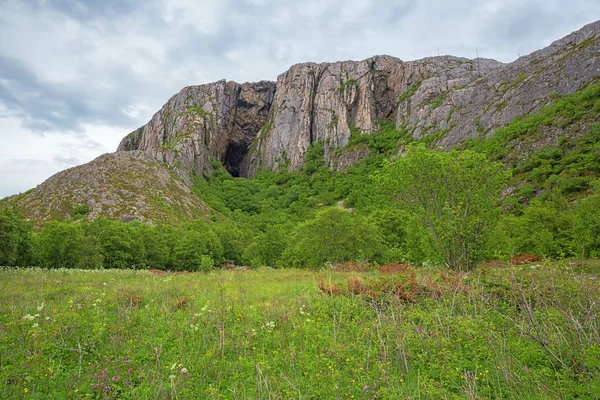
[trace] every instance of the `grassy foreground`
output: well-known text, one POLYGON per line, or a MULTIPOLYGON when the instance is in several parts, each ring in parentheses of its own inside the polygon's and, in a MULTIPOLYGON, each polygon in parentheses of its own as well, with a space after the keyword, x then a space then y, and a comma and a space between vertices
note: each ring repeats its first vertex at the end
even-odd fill
POLYGON ((580 267, 564 262, 520 266, 488 265, 466 275, 432 269, 395 269, 366 272, 352 272, 288 270, 216 271, 209 274, 111 270, 87 271, 75 270, 7 269, 0 271, 0 398, 86 398, 331 399, 464 398, 543 399, 600 398, 600 295, 597 263, 580 267))

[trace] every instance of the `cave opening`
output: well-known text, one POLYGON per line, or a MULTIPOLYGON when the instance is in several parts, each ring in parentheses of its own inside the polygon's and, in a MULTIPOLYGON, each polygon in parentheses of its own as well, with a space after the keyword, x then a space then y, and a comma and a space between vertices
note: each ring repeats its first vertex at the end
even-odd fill
POLYGON ((227 147, 225 154, 224 160, 224 164, 227 171, 234 177, 240 177, 241 169, 241 165, 245 157, 248 152, 248 145, 243 142, 238 143, 234 142, 230 142, 227 147))

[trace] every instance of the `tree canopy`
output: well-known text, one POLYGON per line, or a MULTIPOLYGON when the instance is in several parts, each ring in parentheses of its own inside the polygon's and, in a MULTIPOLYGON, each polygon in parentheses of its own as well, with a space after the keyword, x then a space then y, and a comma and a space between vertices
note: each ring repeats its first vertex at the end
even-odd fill
POLYGON ((471 269, 481 258, 487 236, 496 224, 500 211, 498 204, 499 195, 506 184, 509 176, 501 164, 489 162, 485 155, 468 150, 445 152, 427 150, 423 144, 409 147, 405 155, 393 162, 387 163, 379 175, 381 187, 395 197, 401 207, 415 215, 428 230, 435 248, 435 254, 450 267, 457 269, 471 269))

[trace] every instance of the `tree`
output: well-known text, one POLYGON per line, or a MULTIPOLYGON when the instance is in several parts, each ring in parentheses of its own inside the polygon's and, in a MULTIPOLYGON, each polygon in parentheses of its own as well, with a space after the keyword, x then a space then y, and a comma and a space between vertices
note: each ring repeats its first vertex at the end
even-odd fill
POLYGON ((313 174, 323 167, 324 161, 324 147, 322 141, 316 141, 311 143, 306 153, 306 157, 304 169, 304 173, 307 175, 313 174))
POLYGON ((141 241, 141 238, 136 227, 136 223, 124 223, 119 221, 109 220, 98 220, 93 223, 95 230, 95 234, 102 249, 102 253, 104 260, 104 266, 107 268, 146 268, 145 261, 146 258, 144 245, 141 241))
POLYGON ((36 237, 36 252, 38 265, 48 268, 83 268, 87 269, 98 268, 102 268, 102 257, 100 245, 95 237, 86 235, 82 224, 57 221, 52 221, 45 225, 41 232, 36 237))
POLYGON ((140 222, 136 227, 138 238, 143 244, 145 251, 145 258, 144 263, 148 268, 155 269, 159 269, 163 270, 167 268, 167 264, 169 263, 170 253, 169 241, 172 240, 172 236, 170 226, 154 226, 140 222))
POLYGON ((28 260, 29 249, 31 229, 20 214, 12 208, 4 207, 0 207, 0 265, 5 266, 13 266, 22 264, 28 260))
MULTIPOLYGON (((215 263, 213 258, 209 254, 209 246, 207 243, 207 237, 206 232, 202 232, 194 230, 182 230, 181 235, 174 247, 173 252, 173 262, 176 270, 199 271, 208 272, 213 268, 215 263)), ((210 230, 209 233, 216 237, 210 230)))
POLYGON ((236 264, 240 264, 242 261, 242 257, 246 244, 244 236, 244 231, 235 223, 227 221, 228 222, 217 222, 213 224, 211 228, 217 237, 223 249, 223 256, 224 260, 236 264))
POLYGON ((524 210, 523 215, 517 219, 517 224, 511 230, 515 235, 516 240, 514 248, 520 253, 532 253, 540 256, 551 257, 560 257, 576 255, 577 251, 573 244, 574 219, 575 215, 567 199, 557 191, 553 191, 547 200, 533 199, 528 207, 524 210))
POLYGON ((272 267, 276 267, 280 260, 281 255, 285 249, 287 244, 287 233, 293 229, 294 223, 289 224, 278 224, 269 226, 266 230, 255 235, 254 239, 246 248, 243 255, 245 260, 254 267, 264 265, 272 267))
POLYGON ((427 229, 435 253, 450 269, 467 270, 475 266, 481 259, 487 236, 496 223, 499 213, 498 198, 509 177, 501 164, 489 162, 485 155, 469 151, 459 151, 444 152, 427 150, 424 145, 417 145, 409 148, 406 154, 396 161, 387 163, 378 178, 382 188, 392 194, 401 206, 416 216, 427 229))
POLYGON ((370 260, 381 258, 383 250, 382 241, 377 227, 364 218, 347 210, 335 207, 331 207, 319 211, 314 218, 297 225, 290 235, 289 245, 285 250, 282 256, 283 262, 286 266, 294 266, 301 267, 308 266, 314 268, 321 266, 325 261, 336 262, 342 262, 354 259, 370 260))
POLYGON ((581 200, 577 205, 575 212, 574 235, 575 241, 579 248, 582 257, 600 257, 600 213, 597 211, 600 210, 600 182, 597 182, 594 195, 586 199, 581 200))
POLYGON ((174 230, 175 235, 172 239, 172 248, 171 259, 169 267, 177 270, 200 271, 206 272, 221 264, 225 261, 224 256, 224 248, 219 238, 207 223, 201 220, 196 220, 183 226, 176 227, 174 230))

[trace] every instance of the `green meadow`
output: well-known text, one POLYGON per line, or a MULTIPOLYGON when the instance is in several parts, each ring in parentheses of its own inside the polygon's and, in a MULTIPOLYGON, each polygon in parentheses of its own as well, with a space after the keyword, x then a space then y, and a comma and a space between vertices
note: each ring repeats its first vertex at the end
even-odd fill
POLYGON ((393 264, 371 270, 351 262, 317 271, 295 269, 215 270, 209 273, 170 272, 138 270, 8 269, 0 270, 0 398, 187 399, 525 399, 592 399, 600 397, 600 318, 599 262, 565 262, 539 262, 517 265, 492 261, 467 272, 393 264))

